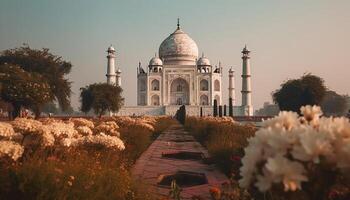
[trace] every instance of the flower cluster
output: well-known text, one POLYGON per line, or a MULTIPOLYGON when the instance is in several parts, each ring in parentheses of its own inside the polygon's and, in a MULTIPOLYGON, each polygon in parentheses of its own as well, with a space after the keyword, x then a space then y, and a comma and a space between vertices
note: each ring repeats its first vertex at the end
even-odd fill
POLYGON ((55 146, 63 145, 64 146, 97 146, 119 150, 126 149, 123 142, 120 138, 119 140, 120 134, 117 130, 119 127, 116 122, 112 121, 97 122, 99 125, 95 127, 94 122, 86 119, 80 118, 71 119, 67 121, 65 121, 54 119, 43 119, 40 121, 24 118, 16 118, 15 120, 9 123, 4 122, 0 122, 0 157, 4 157, 6 155, 16 161, 22 154, 25 148, 55 146))
POLYGON ((113 117, 117 124, 118 124, 123 127, 134 126, 138 126, 151 132, 155 131, 156 119, 153 117, 147 117, 147 116, 139 118, 124 117, 120 117, 116 116, 117 117, 113 117))
POLYGON ((12 141, 0 141, 0 159, 1 157, 5 157, 7 156, 14 160, 16 160, 21 157, 24 151, 24 148, 20 145, 12 141))
POLYGON ((330 118, 320 117, 322 113, 321 109, 316 106, 305 106, 301 108, 302 118, 292 112, 281 112, 277 117, 268 120, 263 123, 263 127, 257 131, 254 137, 248 139, 249 144, 245 149, 245 155, 242 160, 243 165, 240 169, 240 173, 242 177, 240 181, 240 186, 246 188, 250 187, 253 183, 262 193, 272 188, 274 184, 283 184, 285 191, 294 191, 301 188, 301 184, 310 180, 311 171, 309 165, 317 166, 325 164, 334 168, 342 172, 348 172, 350 169, 350 124, 348 119, 344 118, 330 118))
POLYGON ((102 122, 93 130, 97 133, 98 133, 102 132, 112 136, 116 136, 120 137, 120 133, 116 130, 120 128, 119 127, 116 123, 117 122, 111 121, 104 121, 106 122, 102 122))
POLYGON ((94 135, 90 135, 79 138, 66 138, 61 141, 62 145, 68 147, 73 146, 90 145, 94 146, 94 145, 98 146, 102 146, 108 148, 116 149, 117 150, 121 150, 125 149, 124 142, 117 137, 115 136, 110 136, 105 134, 101 132, 100 134, 94 135))
POLYGON ((11 125, 11 124, 0 122, 0 138, 8 139, 9 140, 21 138, 21 134, 15 132, 12 126, 11 125))

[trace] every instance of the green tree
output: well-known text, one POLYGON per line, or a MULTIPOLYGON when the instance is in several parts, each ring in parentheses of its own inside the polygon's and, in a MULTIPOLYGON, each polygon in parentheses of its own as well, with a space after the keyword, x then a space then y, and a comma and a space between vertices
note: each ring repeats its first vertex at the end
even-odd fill
POLYGON ((322 101, 325 94, 326 90, 323 79, 317 76, 310 74, 306 74, 301 77, 302 78, 289 80, 282 84, 280 89, 277 90, 272 94, 274 102, 278 104, 280 110, 294 111, 300 113, 300 107, 306 105, 319 105, 322 101))
POLYGON ((321 103, 321 107, 325 115, 329 115, 327 116, 334 115, 345 115, 348 109, 347 99, 348 97, 344 95, 340 95, 335 92, 335 91, 327 90, 324 98, 322 102, 321 103))
POLYGON ((54 55, 46 48, 40 50, 31 48, 25 44, 19 48, 9 49, 1 52, 0 57, 0 65, 7 63, 18 66, 28 73, 39 74, 41 77, 41 81, 48 84, 50 87, 50 96, 53 96, 55 100, 59 103, 60 107, 64 110, 69 107, 70 103, 71 87, 71 83, 64 77, 70 73, 72 67, 71 63, 63 60, 60 56, 54 55))
POLYGON ((34 73, 30 73, 22 69, 21 67, 8 64, 3 64, 5 65, 0 65, 0 73, 5 74, 0 80, 2 87, 0 95, 2 100, 11 104, 13 108, 13 117, 19 116, 21 107, 26 107, 32 109, 37 118, 40 114, 41 109, 44 104, 53 100, 54 98, 51 92, 50 86, 40 74, 34 73))
POLYGON ((124 100, 121 95, 122 91, 122 89, 118 86, 112 85, 105 83, 99 83, 97 84, 92 84, 80 89, 81 91, 80 97, 81 105, 81 111, 86 113, 93 109, 95 113, 99 115, 100 117, 107 111, 117 112, 121 107, 124 101, 124 100))

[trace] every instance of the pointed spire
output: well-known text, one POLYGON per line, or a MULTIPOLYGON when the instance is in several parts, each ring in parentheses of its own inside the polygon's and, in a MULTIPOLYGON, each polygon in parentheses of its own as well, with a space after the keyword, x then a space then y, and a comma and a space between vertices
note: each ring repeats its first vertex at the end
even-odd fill
POLYGON ((177 20, 177 30, 180 30, 180 21, 178 17, 177 20))
POLYGON ((204 52, 202 52, 202 56, 204 59, 204 52))
POLYGON ((139 69, 141 66, 141 62, 139 60, 139 69))
POLYGON ((155 52, 155 58, 157 58, 157 52, 155 52))

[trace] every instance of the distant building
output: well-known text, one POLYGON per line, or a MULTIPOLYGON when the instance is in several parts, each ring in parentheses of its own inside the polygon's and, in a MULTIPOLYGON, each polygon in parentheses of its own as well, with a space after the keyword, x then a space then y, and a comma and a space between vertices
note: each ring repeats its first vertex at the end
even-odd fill
MULTIPOLYGON (((199 115, 201 106, 204 115, 212 115, 214 101, 216 100, 218 105, 229 104, 222 99, 223 86, 222 84, 223 68, 219 62, 218 66, 213 66, 210 61, 203 53, 201 57, 198 57, 198 47, 192 38, 181 29, 178 21, 176 30, 167 37, 160 45, 158 54, 151 58, 146 69, 139 63, 137 70, 137 106, 125 106, 119 111, 118 115, 174 115, 180 105, 186 105, 186 111, 188 115, 199 115)), ((242 72, 242 105, 240 106, 234 106, 234 115, 249 116, 253 116, 253 109, 251 96, 252 90, 251 91, 250 52, 246 46, 242 51, 242 72)), ((114 84, 121 86, 121 73, 120 69, 116 70, 115 63, 115 50, 113 46, 109 46, 108 51, 107 79, 107 83, 114 84)), ((230 68, 229 73, 229 97, 231 97, 234 105, 235 105, 234 71, 230 68)))
POLYGON ((263 108, 261 108, 255 111, 255 115, 258 116, 273 116, 278 115, 279 111, 280 111, 278 105, 269 103, 270 102, 266 102, 263 104, 263 108))

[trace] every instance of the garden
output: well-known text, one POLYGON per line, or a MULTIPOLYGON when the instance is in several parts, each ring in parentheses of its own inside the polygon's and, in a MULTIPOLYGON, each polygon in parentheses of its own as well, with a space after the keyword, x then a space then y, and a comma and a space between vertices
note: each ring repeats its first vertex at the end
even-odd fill
POLYGON ((131 177, 130 169, 134 162, 156 137, 174 121, 168 117, 144 117, 140 118, 120 117, 106 117, 99 119, 72 118, 67 120, 44 118, 39 120, 18 118, 10 122, 0 122, 0 199, 154 199, 147 191, 147 187, 140 182, 134 183, 131 177))
POLYGON ((323 117, 320 107, 314 106, 303 106, 300 111, 301 115, 290 111, 283 111, 277 116, 265 121, 259 129, 252 125, 241 125, 226 117, 221 118, 209 117, 200 118, 196 117, 187 117, 185 126, 208 150, 212 157, 210 161, 220 167, 230 178, 230 183, 225 183, 219 188, 215 187, 210 190, 213 199, 239 199, 304 200, 343 200, 350 199, 350 124, 348 119, 343 117, 323 117))

